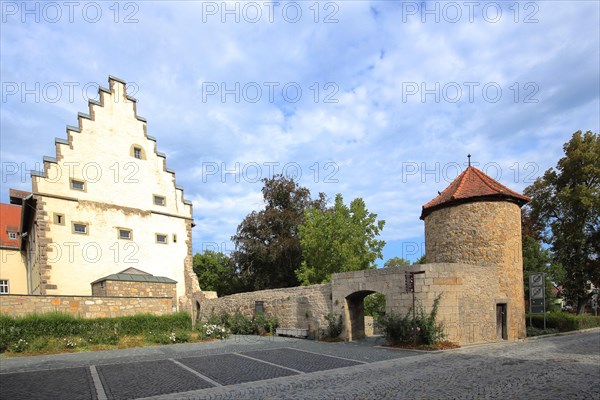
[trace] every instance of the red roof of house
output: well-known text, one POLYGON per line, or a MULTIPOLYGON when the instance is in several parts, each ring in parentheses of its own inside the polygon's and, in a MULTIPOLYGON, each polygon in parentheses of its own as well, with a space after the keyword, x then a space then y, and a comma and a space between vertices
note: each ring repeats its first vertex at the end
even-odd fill
POLYGON ((461 173, 450 185, 435 198, 423 206, 420 219, 423 219, 431 212, 437 209, 457 204, 476 201, 482 201, 494 199, 501 199, 514 202, 521 206, 530 201, 528 197, 511 190, 490 177, 475 167, 469 166, 466 170, 461 173))
POLYGON ((20 232, 21 210, 21 206, 8 204, 0 203, 0 246, 18 249, 20 248, 20 232), (16 239, 9 239, 9 232, 18 234, 17 235, 16 239))

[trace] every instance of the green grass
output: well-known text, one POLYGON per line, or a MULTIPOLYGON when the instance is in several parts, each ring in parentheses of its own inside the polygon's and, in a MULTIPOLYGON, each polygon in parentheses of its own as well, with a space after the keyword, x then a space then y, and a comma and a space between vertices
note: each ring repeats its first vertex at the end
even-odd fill
POLYGON ((58 350, 62 347, 67 350, 72 350, 80 348, 90 348, 96 346, 116 346, 126 338, 124 342, 131 342, 130 337, 143 336, 143 342, 152 343, 183 343, 191 340, 192 332, 192 322, 189 313, 181 312, 164 316, 157 316, 149 314, 142 314, 112 318, 103 318, 87 319, 63 313, 31 314, 21 317, 13 317, 5 315, 0 315, 0 352, 8 351, 17 353, 26 352, 43 352, 50 349, 58 350))

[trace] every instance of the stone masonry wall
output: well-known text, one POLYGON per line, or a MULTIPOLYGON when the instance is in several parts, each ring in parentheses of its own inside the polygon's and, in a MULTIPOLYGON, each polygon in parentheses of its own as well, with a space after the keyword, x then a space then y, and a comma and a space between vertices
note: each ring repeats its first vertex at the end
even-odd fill
POLYGON ((279 326, 285 328, 295 328, 315 330, 326 324, 325 316, 331 312, 331 288, 330 284, 317 285, 267 290, 236 294, 217 298, 209 299, 202 296, 195 299, 200 302, 200 319, 205 319, 213 313, 218 315, 222 312, 234 313, 238 311, 249 318, 254 315, 255 301, 264 301, 265 315, 278 317, 279 326))
POLYGON ((498 286, 496 267, 444 263, 446 264, 428 264, 341 273, 333 275, 332 282, 333 312, 344 316, 345 328, 342 336, 347 340, 353 340, 360 337, 363 332, 352 332, 357 319, 363 318, 357 305, 361 300, 354 300, 354 294, 378 292, 386 295, 386 314, 404 315, 412 308, 412 294, 405 291, 405 271, 425 271, 425 274, 415 275, 415 299, 417 304, 421 304, 427 314, 431 311, 434 300, 438 295, 442 295, 438 312, 438 321, 443 323, 448 340, 462 344, 484 343, 496 341, 496 330, 495 309, 498 286))
POLYGON ((165 315, 173 313, 173 299, 168 297, 105 297, 83 296, 55 296, 49 295, 45 296, 33 295, 3 295, 0 299, 0 313, 15 316, 21 316, 33 313, 63 312, 86 318, 114 317, 144 313, 149 313, 155 315, 165 315))
POLYGON ((92 285, 92 296, 134 297, 171 297, 173 302, 173 307, 177 307, 176 285, 172 283, 146 282, 114 281, 108 280, 106 281, 98 282, 92 285), (104 288, 101 287, 101 283, 104 283, 104 288))
POLYGON ((463 204, 436 210, 425 218, 425 233, 427 261, 435 263, 462 263, 489 266, 497 269, 489 271, 495 273, 499 285, 496 295, 497 303, 507 304, 508 312, 508 340, 516 340, 526 337, 523 280, 520 207, 508 201, 488 201, 463 204))

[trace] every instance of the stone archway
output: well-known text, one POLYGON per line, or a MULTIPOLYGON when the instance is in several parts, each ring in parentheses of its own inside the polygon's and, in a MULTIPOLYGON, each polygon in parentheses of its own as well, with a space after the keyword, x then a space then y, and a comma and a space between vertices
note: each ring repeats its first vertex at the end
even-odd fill
POLYGON ((352 293, 345 298, 346 303, 345 312, 345 317, 346 339, 350 341, 365 338, 364 311, 364 298, 369 295, 378 292, 370 290, 361 290, 352 293))

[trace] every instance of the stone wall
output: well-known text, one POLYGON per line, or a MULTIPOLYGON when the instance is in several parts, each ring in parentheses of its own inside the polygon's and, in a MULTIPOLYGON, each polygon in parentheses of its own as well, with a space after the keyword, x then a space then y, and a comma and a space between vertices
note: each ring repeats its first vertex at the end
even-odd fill
POLYGON ((176 286, 175 283, 143 282, 119 281, 107 280, 92 284, 92 296, 134 297, 168 297, 172 298, 173 306, 175 310, 177 306, 176 286))
POLYGON ((15 316, 21 316, 33 313, 64 312, 76 316, 87 318, 114 317, 144 313, 149 313, 155 315, 165 315, 173 313, 173 299, 169 297, 110 297, 76 296, 2 295, 0 299, 0 313, 15 316))
POLYGON ((441 294, 441 298, 437 320, 443 323, 449 340, 463 344, 482 343, 496 341, 496 306, 498 299, 498 281, 496 267, 445 263, 447 264, 429 264, 371 270, 357 271, 335 274, 332 279, 333 312, 343 315, 345 323, 343 336, 347 341, 363 337, 367 332, 364 325, 363 298, 369 294, 378 292, 386 295, 386 314, 404 315, 412 308, 412 294, 405 290, 405 271, 426 271, 415 276, 415 299, 417 304, 421 304, 427 313, 431 311, 435 298, 441 294))
POLYGON ((425 233, 427 261, 435 263, 461 263, 488 266, 496 268, 495 273, 498 284, 496 295, 498 303, 508 304, 508 340, 516 340, 526 337, 523 278, 520 209, 519 205, 506 201, 483 201, 452 206, 437 210, 425 217, 425 233))
POLYGON ((205 319, 212 314, 219 314, 223 312, 234 313, 238 311, 245 316, 250 317, 254 315, 255 301, 262 301, 264 305, 264 313, 269 316, 276 316, 279 322, 279 326, 283 328, 292 328, 307 329, 312 332, 326 324, 325 316, 331 312, 331 288, 330 284, 317 285, 267 290, 237 294, 210 299, 201 295, 195 298, 200 306, 199 314, 201 319, 205 319))

